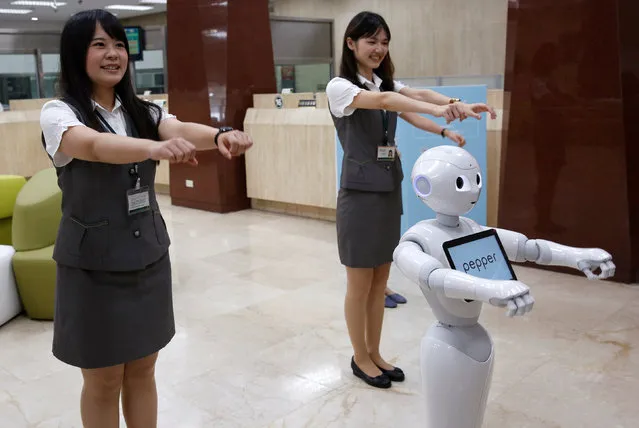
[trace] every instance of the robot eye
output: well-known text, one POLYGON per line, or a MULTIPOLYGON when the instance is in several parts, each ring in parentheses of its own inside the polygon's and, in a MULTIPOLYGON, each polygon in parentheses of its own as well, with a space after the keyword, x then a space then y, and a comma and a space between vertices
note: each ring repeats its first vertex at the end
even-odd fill
POLYGON ((476 178, 477 185, 480 187, 482 186, 482 178, 480 173, 477 173, 476 178))
POLYGON ((471 186, 470 182, 466 176, 462 175, 463 176, 458 176, 456 180, 456 190, 459 191, 463 192, 465 191, 469 191, 471 186))

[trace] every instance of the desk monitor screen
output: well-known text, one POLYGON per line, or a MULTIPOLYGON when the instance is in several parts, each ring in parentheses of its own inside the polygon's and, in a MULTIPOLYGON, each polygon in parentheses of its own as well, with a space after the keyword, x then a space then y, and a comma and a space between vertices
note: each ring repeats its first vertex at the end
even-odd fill
POLYGON ((468 274, 477 277, 496 280, 515 280, 517 279, 499 238, 495 229, 489 229, 484 231, 445 242, 443 247, 451 268, 468 274))

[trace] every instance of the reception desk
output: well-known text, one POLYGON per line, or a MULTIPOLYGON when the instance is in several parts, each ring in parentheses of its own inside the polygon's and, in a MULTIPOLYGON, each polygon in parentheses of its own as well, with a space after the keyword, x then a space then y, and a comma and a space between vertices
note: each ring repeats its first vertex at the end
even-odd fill
MULTIPOLYGON (((243 128, 252 138, 256 144, 246 153, 247 192, 254 208, 334 221, 337 193, 336 134, 324 92, 300 94, 266 94, 254 95, 254 108, 248 109, 243 128), (315 100, 316 107, 307 107, 308 101, 315 100)), ((494 227, 497 223, 501 150, 501 137, 503 125, 503 91, 489 90, 487 94, 487 102, 497 109, 498 120, 487 120, 486 139, 486 165, 481 167, 488 171, 485 190, 487 198, 486 224, 494 227)), ((410 171, 412 165, 404 166, 410 171)))
POLYGON ((324 94, 317 94, 317 99, 311 94, 262 94, 254 96, 254 108, 248 108, 244 123, 244 129, 256 143, 246 154, 247 194, 254 208, 278 211, 330 220, 335 218, 336 188, 335 132, 324 94), (299 107, 298 104, 312 100, 325 108, 299 107))
POLYGON ((26 110, 24 111, 6 111, 0 113, 0 154, 0 174, 19 175, 29 178, 39 171, 51 167, 51 162, 43 148, 41 140, 40 115, 40 110, 26 110))

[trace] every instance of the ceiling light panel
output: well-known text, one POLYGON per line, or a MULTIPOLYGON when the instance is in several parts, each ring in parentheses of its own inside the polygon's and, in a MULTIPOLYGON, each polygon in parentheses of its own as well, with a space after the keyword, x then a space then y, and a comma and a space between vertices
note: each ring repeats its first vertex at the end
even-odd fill
POLYGON ((0 14, 15 14, 19 15, 24 14, 28 14, 32 12, 32 10, 30 9, 8 9, 0 8, 0 14))
POLYGON ((68 3, 64 2, 43 1, 21 0, 11 1, 10 5, 21 6, 25 6, 36 7, 40 6, 47 7, 51 7, 64 6, 68 3))
POLYGON ((110 5, 105 7, 105 9, 114 10, 120 10, 139 11, 146 11, 151 10, 155 7, 151 6, 131 5, 110 5))

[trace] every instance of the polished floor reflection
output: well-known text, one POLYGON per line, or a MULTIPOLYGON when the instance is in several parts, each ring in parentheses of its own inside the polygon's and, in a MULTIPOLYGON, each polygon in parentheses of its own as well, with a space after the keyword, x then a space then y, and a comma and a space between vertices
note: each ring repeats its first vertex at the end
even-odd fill
MULTIPOLYGON (((337 256, 334 224, 249 210, 225 215, 170 206, 165 197, 161 204, 173 240, 174 296, 178 333, 160 356, 157 372, 159 395, 159 427, 175 428, 221 427, 289 428, 356 427, 420 427, 419 343, 422 335, 434 320, 419 289, 393 268, 390 285, 408 298, 408 303, 386 311, 383 352, 387 359, 405 369, 407 381, 382 391, 369 388, 350 373, 350 347, 343 318, 344 273, 337 256)), ((639 392, 639 289, 608 282, 593 282, 577 277, 517 266, 517 275, 533 288, 537 304, 529 317, 509 320, 500 309, 485 307, 481 320, 495 340, 497 357, 485 423, 489 427, 564 428, 636 427, 639 414, 636 403, 639 392)), ((0 427, 81 428, 78 407, 81 378, 79 371, 64 365, 51 356, 52 324, 47 322, 35 322, 21 317, 0 328, 0 427)))

